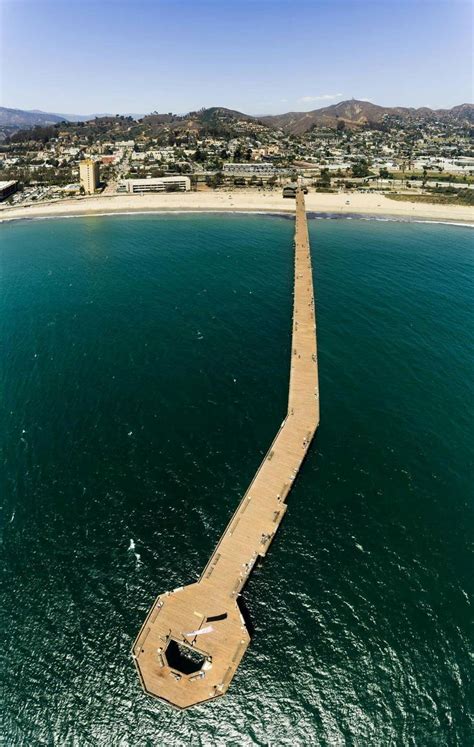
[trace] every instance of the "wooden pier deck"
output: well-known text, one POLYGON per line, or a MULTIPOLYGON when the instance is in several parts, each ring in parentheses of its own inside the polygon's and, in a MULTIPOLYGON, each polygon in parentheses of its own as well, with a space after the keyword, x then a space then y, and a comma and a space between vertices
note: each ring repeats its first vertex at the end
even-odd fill
POLYGON ((286 510, 286 499, 306 454, 319 422, 319 398, 315 312, 310 249, 303 192, 298 190, 296 198, 294 299, 291 365, 287 414, 271 446, 197 582, 162 594, 155 601, 132 648, 132 655, 145 692, 182 709, 224 694, 251 639, 238 605, 238 597, 258 557, 264 557, 286 510))

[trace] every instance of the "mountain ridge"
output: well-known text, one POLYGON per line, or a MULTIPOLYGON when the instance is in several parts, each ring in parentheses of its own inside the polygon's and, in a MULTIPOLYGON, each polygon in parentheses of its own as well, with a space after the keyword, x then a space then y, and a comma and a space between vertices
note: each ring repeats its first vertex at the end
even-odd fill
MULTIPOLYGON (((175 126, 185 123, 197 129, 217 123, 230 123, 234 121, 256 122, 274 129, 281 129, 290 134, 301 135, 311 129, 321 127, 337 127, 360 128, 380 125, 388 117, 395 117, 409 121, 434 119, 474 122, 474 104, 466 103, 460 104, 448 109, 432 109, 428 107, 385 107, 366 101, 353 99, 305 112, 292 111, 281 114, 255 116, 224 107, 210 107, 180 115, 170 113, 162 114, 155 112, 146 115, 126 114, 120 116, 139 118, 139 121, 175 126)), ((79 122, 90 121, 96 118, 116 116, 107 114, 84 115, 51 113, 38 110, 25 110, 0 107, 0 126, 16 129, 28 129, 32 127, 56 124, 60 122, 79 122)))
POLYGON ((302 134, 315 126, 337 127, 340 122, 345 126, 355 128, 363 126, 378 125, 388 116, 409 120, 420 119, 439 119, 466 120, 474 123, 474 104, 465 103, 455 106, 450 109, 432 109, 428 107, 383 107, 371 102, 353 99, 306 112, 289 112, 285 114, 260 117, 261 121, 270 126, 282 129, 292 134, 302 134))

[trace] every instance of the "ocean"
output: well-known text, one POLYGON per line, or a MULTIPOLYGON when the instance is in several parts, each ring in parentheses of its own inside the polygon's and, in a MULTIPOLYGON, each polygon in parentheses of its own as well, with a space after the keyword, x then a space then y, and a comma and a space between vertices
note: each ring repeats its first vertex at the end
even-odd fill
POLYGON ((471 665, 473 490, 473 365, 474 233, 468 227, 374 220, 310 220, 318 331, 321 422, 307 459, 288 499, 288 510, 269 553, 254 572, 245 590, 245 603, 256 631, 226 697, 181 713, 143 694, 130 656, 130 647, 156 594, 196 580, 285 415, 289 372, 293 269, 293 220, 280 216, 230 214, 99 216, 0 225, 1 528, 2 732, 5 745, 127 746, 184 745, 403 745, 473 745, 471 665))

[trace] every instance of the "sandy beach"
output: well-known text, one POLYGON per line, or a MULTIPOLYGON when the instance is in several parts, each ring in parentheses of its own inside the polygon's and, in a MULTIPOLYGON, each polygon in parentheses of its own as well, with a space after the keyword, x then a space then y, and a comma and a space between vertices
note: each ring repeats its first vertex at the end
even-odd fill
MULTIPOLYGON (((175 211, 239 211, 294 212, 294 200, 282 198, 280 190, 270 191, 243 190, 233 191, 220 191, 135 195, 121 195, 81 197, 14 207, 4 206, 0 208, 0 221, 51 217, 93 215, 112 213, 175 211)), ((310 192, 306 197, 306 209, 312 212, 363 215, 381 217, 395 217, 407 219, 474 224, 474 207, 468 206, 398 202, 377 194, 348 193, 330 194, 310 192)))

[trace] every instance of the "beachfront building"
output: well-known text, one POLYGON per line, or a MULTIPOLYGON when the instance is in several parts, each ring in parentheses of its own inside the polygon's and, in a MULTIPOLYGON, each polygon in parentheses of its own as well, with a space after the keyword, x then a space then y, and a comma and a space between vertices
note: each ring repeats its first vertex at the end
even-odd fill
POLYGON ((0 201, 2 201, 10 196, 16 192, 18 188, 18 181, 12 180, 8 181, 0 181, 0 201))
POLYGON ((173 176, 169 177, 165 177, 138 179, 126 179, 121 181, 117 188, 117 192, 126 192, 136 194, 164 192, 181 191, 181 192, 190 191, 191 187, 190 177, 185 176, 173 176))
MULTIPOLYGON (((299 186, 296 182, 286 184, 283 188, 282 195, 285 198, 296 198, 297 191, 299 186)), ((301 188, 304 194, 308 193, 307 187, 302 184, 301 188)))
POLYGON ((93 194, 98 187, 100 182, 99 175, 99 163, 91 159, 80 161, 79 166, 80 180, 80 184, 86 194, 93 194))

